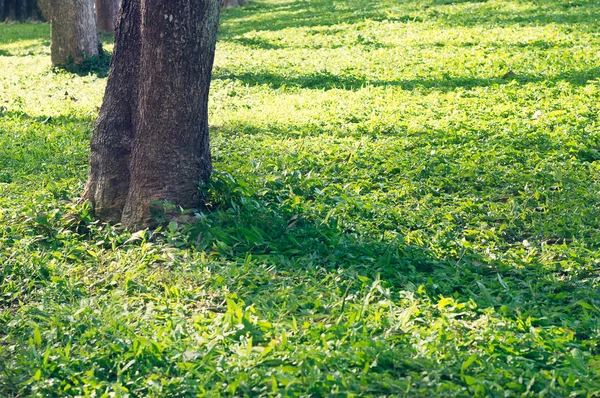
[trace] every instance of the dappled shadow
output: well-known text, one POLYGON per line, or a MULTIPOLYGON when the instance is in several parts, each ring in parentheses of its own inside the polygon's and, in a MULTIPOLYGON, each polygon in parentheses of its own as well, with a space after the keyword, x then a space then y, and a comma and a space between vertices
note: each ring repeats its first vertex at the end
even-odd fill
POLYGON ((410 0, 399 5, 394 3, 382 1, 374 1, 366 3, 351 0, 344 2, 333 2, 326 0, 314 0, 312 1, 291 1, 273 4, 256 1, 244 7, 226 10, 222 16, 220 35, 221 40, 230 40, 252 31, 277 31, 292 28, 307 28, 328 27, 339 24, 354 24, 369 21, 387 21, 401 23, 435 22, 453 26, 498 26, 555 24, 572 25, 589 25, 592 30, 600 18, 600 8, 597 3, 590 0, 575 2, 548 1, 531 8, 517 11, 502 9, 486 0, 428 0, 424 1, 410 0), (472 4, 476 9, 469 7, 457 10, 451 7, 468 5, 472 4))
POLYGON ((34 176, 42 176, 48 180, 65 178, 73 173, 78 173, 82 166, 85 167, 85 161, 74 156, 83 153, 85 146, 81 140, 89 140, 89 134, 93 128, 93 117, 78 117, 71 115, 46 116, 42 115, 33 116, 21 111, 4 110, 0 106, 0 140, 3 144, 0 150, 0 182, 8 183, 22 181, 30 179, 34 176), (68 131, 68 134, 55 134, 56 131, 68 131), (19 137, 12 140, 8 137, 19 137))
POLYGON ((45 23, 23 23, 19 24, 9 23, 0 23, 0 45, 4 45, 21 41, 37 41, 49 44, 50 34, 50 25, 45 23))
MULTIPOLYGON (((356 90, 368 85, 380 85, 379 83, 370 81, 353 76, 340 76, 327 71, 321 71, 310 73, 312 74, 287 76, 265 71, 255 71, 239 73, 231 72, 221 69, 215 69, 213 75, 213 79, 224 80, 237 80, 246 85, 265 85, 277 90, 282 87, 292 87, 312 89, 337 89, 356 90)), ((391 82, 384 85, 397 85, 397 82, 391 82)))
POLYGON ((450 25, 471 27, 476 26, 497 26, 501 27, 515 25, 538 25, 553 24, 589 26, 590 30, 595 30, 597 22, 600 17, 600 7, 596 4, 589 3, 570 8, 563 8, 558 3, 553 4, 549 3, 524 11, 514 12, 489 9, 481 10, 481 12, 468 12, 452 14, 446 14, 441 20, 450 25), (548 8, 553 5, 553 9, 548 8))
MULTIPOLYGON (((36 51, 43 49, 41 54, 49 56, 50 36, 50 29, 49 24, 41 23, 5 24, 0 23, 0 46, 16 43, 20 44, 18 48, 9 47, 4 49, 0 48, 0 56, 8 56, 23 57, 33 55, 37 55, 36 51)), ((100 78, 104 78, 108 75, 112 54, 110 51, 102 50, 99 56, 92 57, 77 65, 69 65, 58 67, 54 67, 58 70, 62 70, 82 76, 94 75, 100 78)), ((112 34, 108 33, 100 33, 99 37, 101 44, 100 48, 110 47, 114 42, 114 38, 112 34)))
MULTIPOLYGON (((568 24, 595 23, 600 15, 600 6, 589 0, 565 3, 558 1, 550 1, 536 7, 527 8, 523 11, 513 12, 484 0, 411 0, 398 4, 384 1, 359 4, 352 0, 342 3, 317 0, 313 1, 289 1, 270 4, 257 1, 245 7, 227 10, 223 15, 219 39, 259 50, 275 50, 290 48, 275 41, 255 36, 256 31, 274 31, 292 28, 311 28, 316 31, 323 27, 323 34, 335 34, 336 28, 328 28, 337 24, 351 24, 372 21, 409 22, 414 23, 435 21, 452 26, 507 26, 515 24, 538 24, 557 23, 568 24), (243 36, 248 32, 254 32, 252 37, 243 36)), ((339 74, 325 70, 296 74, 253 69, 241 71, 215 68, 213 79, 241 81, 244 85, 255 86, 263 85, 275 89, 285 87, 320 90, 340 89, 354 91, 367 87, 398 87, 404 90, 418 90, 447 92, 459 89, 471 89, 516 83, 520 84, 539 83, 554 85, 564 82, 579 86, 600 78, 600 69, 562 71, 557 73, 539 72, 505 71, 497 76, 425 75, 421 77, 393 78, 382 80, 363 75, 359 72, 339 74)), ((505 48, 513 51, 532 50, 547 50, 570 47, 569 43, 536 40, 525 42, 501 42, 490 45, 489 51, 501 51, 505 48)), ((477 42, 457 43, 458 48, 478 46, 477 42)), ((449 47, 454 45, 440 42, 422 46, 449 47)), ((351 43, 355 47, 361 43, 351 43)))
POLYGON ((431 4, 434 5, 452 5, 468 3, 484 3, 488 1, 489 0, 432 0, 431 4))
POLYGON ((23 111, 3 110, 5 111, 0 110, 0 116, 7 119, 20 120, 24 122, 52 126, 62 126, 68 123, 91 124, 95 121, 93 117, 83 118, 70 115, 47 116, 45 115, 32 116, 23 111))
POLYGON ((36 40, 27 44, 19 43, 20 44, 18 48, 4 49, 0 49, 0 56, 23 57, 33 56, 38 55, 48 55, 49 48, 50 44, 49 40, 36 40))
MULTIPOLYGON (((302 283, 309 279, 319 281, 319 276, 334 278, 343 303, 350 302, 357 308, 364 302, 364 308, 372 303, 388 313, 385 298, 399 307, 406 308, 405 294, 413 293, 433 312, 432 318, 408 314, 429 328, 425 331, 434 335, 439 329, 435 325, 455 315, 466 327, 476 327, 492 318, 502 318, 502 322, 528 323, 527 327, 564 327, 556 307, 569 308, 569 317, 585 317, 585 308, 576 304, 581 300, 587 300, 595 291, 596 283, 588 272, 549 270, 538 264, 531 264, 529 269, 518 268, 503 259, 491 261, 474 250, 464 247, 462 251, 452 254, 436 252, 424 244, 408 242, 403 236, 386 237, 384 232, 394 232, 391 227, 376 227, 377 231, 367 235, 339 222, 335 216, 321 216, 306 210, 317 207, 316 193, 298 192, 300 178, 285 181, 273 180, 256 189, 251 188, 252 182, 228 180, 217 175, 216 184, 207 192, 208 202, 200 219, 187 221, 181 228, 188 235, 184 241, 176 237, 170 240, 168 223, 154 250, 170 253, 177 250, 186 250, 182 262, 188 260, 187 252, 204 252, 215 264, 215 279, 220 277, 218 269, 227 267, 250 273, 260 266, 268 268, 268 278, 240 278, 234 281, 245 285, 239 291, 225 279, 218 291, 237 292, 246 305, 251 305, 256 297, 271 297, 261 303, 277 305, 288 299, 302 304, 287 306, 285 316, 302 318, 310 313, 317 317, 346 320, 353 316, 341 306, 312 304, 300 299, 310 295, 302 283), (441 303, 444 298, 451 298, 462 305, 475 304, 464 311, 448 314, 441 303), (283 294, 268 296, 283 285, 292 286, 283 294), (306 206, 293 205, 292 190, 306 206), (298 275, 309 275, 305 280, 298 275)), ((42 217, 44 224, 32 216, 26 225, 39 238, 31 243, 31 251, 46 252, 57 250, 48 240, 55 239, 50 233, 68 228, 79 235, 81 225, 42 217)), ((402 336, 386 337, 386 344, 402 339, 408 344, 390 344, 384 352, 403 353, 412 343, 428 336, 417 338, 401 329, 402 336)), ((12 116, 42 122, 61 124, 72 119, 31 117, 15 111, 12 116)), ((593 335, 588 322, 577 328, 575 338, 588 343, 593 335)), ((109 251, 122 250, 126 253, 128 247, 116 248, 100 235, 93 242, 109 251)), ((325 212, 336 207, 338 198, 332 196, 321 201, 325 212)), ((253 181, 264 181, 259 167, 255 172, 240 173, 253 181)), ((492 342, 495 349, 522 347, 517 343, 492 342)), ((524 344, 523 351, 513 355, 519 360, 535 351, 524 344)), ((550 366, 541 361, 528 363, 533 371, 550 366)), ((562 348, 547 345, 537 351, 558 353, 562 348)), ((107 266, 88 257, 93 269, 102 269, 107 266)), ((170 264, 155 264, 143 266, 169 270, 170 264)), ((348 322, 356 327, 370 327, 359 320, 348 322)), ((71 162, 81 161, 81 156, 67 154, 71 162)), ((136 288, 135 283, 124 284, 127 293, 136 288)), ((382 366, 369 372, 385 372, 386 367, 382 366)), ((295 165, 300 173, 306 174, 308 170, 295 165)), ((90 239, 84 235, 70 239, 90 239)), ((107 293, 94 287, 98 295, 107 293)), ((62 134, 72 134, 67 128, 62 134)), ((315 296, 311 302, 321 300, 315 296)), ((94 283, 85 280, 86 286, 94 283)))
POLYGON ((257 37, 251 38, 241 37, 238 37, 231 39, 232 42, 248 47, 256 49, 267 50, 274 50, 288 48, 287 46, 280 45, 264 39, 257 37))
MULTIPOLYGON (((227 261, 242 263, 250 257, 255 261, 272 267, 279 272, 299 272, 308 265, 312 273, 316 267, 331 271, 338 269, 350 270, 357 278, 362 276, 372 280, 379 279, 396 294, 400 290, 413 289, 420 285, 434 301, 441 296, 454 298, 461 302, 474 301, 482 313, 492 308, 509 318, 518 318, 524 314, 531 314, 539 317, 552 313, 557 305, 573 306, 577 300, 589 298, 596 289, 597 282, 584 270, 575 272, 545 271, 535 282, 524 280, 532 271, 516 268, 499 259, 491 261, 473 250, 463 247, 462 251, 452 256, 438 254, 423 245, 406 242, 403 236, 387 239, 382 228, 380 238, 345 229, 333 216, 322 219, 305 212, 306 206, 299 207, 280 202, 281 198, 262 195, 252 191, 248 182, 240 182, 218 175, 212 191, 207 192, 208 202, 201 220, 186 226, 193 250, 208 250, 227 261), (554 294, 569 293, 554 301, 540 300, 529 287, 532 283, 554 294), (515 291, 519 291, 519 297, 512 297, 507 284, 515 291)), ((360 283, 345 280, 350 294, 360 290, 360 283)), ((278 192, 282 187, 274 182, 263 191, 278 192)), ((556 320, 543 318, 537 321, 543 325, 554 325, 556 320)), ((309 204, 315 200, 309 195, 302 195, 301 201, 309 204)), ((256 286, 255 294, 262 294, 269 286, 256 286)), ((582 309, 573 307, 572 311, 577 312, 582 309)), ((562 244, 557 240, 552 244, 562 244)))
MULTIPOLYGON (((307 206, 292 206, 279 195, 288 189, 285 182, 275 181, 265 184, 260 193, 251 188, 251 182, 224 181, 221 177, 221 184, 208 191, 208 204, 203 210, 206 218, 188 223, 190 250, 213 251, 226 260, 241 261, 251 255, 257 261, 274 266, 278 270, 297 270, 307 264, 329 270, 349 269, 357 276, 364 276, 372 280, 379 278, 390 288, 400 290, 422 286, 432 299, 442 296, 455 297, 463 303, 473 298, 480 309, 510 307, 516 317, 520 314, 550 312, 557 302, 538 301, 534 294, 524 293, 512 302, 510 296, 499 299, 497 291, 504 291, 497 275, 511 285, 521 283, 523 272, 527 275, 533 271, 514 268, 501 259, 491 262, 478 252, 467 248, 452 256, 440 254, 423 245, 406 242, 403 236, 384 238, 386 228, 379 229, 380 237, 366 235, 341 224, 335 217, 321 218, 305 211, 317 199, 309 193, 295 192, 307 206), (482 289, 481 285, 495 293, 491 295, 482 289)), ((545 270, 544 275, 560 275, 553 281, 536 280, 554 294, 570 293, 559 301, 563 305, 572 305, 575 297, 584 298, 596 289, 596 282, 586 270, 563 272, 556 270, 545 270)), ((90 118, 79 119, 67 115, 58 117, 30 116, 22 112, 7 111, 1 116, 46 125, 64 126, 74 122, 91 125, 90 118)), ((76 153, 56 153, 67 163, 77 163, 81 160, 76 153)), ((556 239, 546 244, 570 244, 568 239, 556 239)), ((349 294, 360 288, 360 284, 349 288, 349 294)), ((257 295, 264 290, 266 286, 257 286, 257 295)), ((333 209, 337 203, 331 202, 325 206, 333 209)), ((27 160, 14 158, 11 162, 24 162, 27 160)), ((516 244, 507 237, 506 245, 516 244)), ((59 161, 51 157, 46 162, 51 163, 59 161)), ((301 186, 291 180, 290 186, 301 186)), ((250 174, 250 178, 261 179, 250 174)), ((476 184, 465 180, 465 184, 476 184)))
POLYGON ((444 92, 453 91, 457 89, 471 89, 479 87, 485 87, 508 84, 514 82, 521 84, 543 82, 554 85, 566 82, 575 85, 584 85, 591 81, 600 79, 600 67, 591 69, 568 71, 549 76, 525 74, 510 72, 501 76, 488 78, 463 76, 446 76, 439 78, 427 78, 384 80, 372 80, 366 77, 351 75, 337 75, 328 71, 320 71, 302 75, 285 75, 264 71, 257 71, 237 73, 223 69, 215 69, 212 79, 225 80, 237 80, 245 85, 252 86, 264 85, 274 89, 285 87, 291 87, 305 89, 325 90, 340 89, 354 91, 367 87, 399 87, 404 90, 410 91, 420 89, 432 90, 444 92))
MULTIPOLYGON (((192 226, 192 231, 205 234, 201 242, 210 246, 214 243, 223 256, 237 259, 244 258, 250 254, 267 262, 280 263, 276 259, 284 259, 283 263, 299 264, 297 260, 311 256, 311 261, 325 268, 335 268, 345 264, 356 268, 358 274, 373 277, 378 274, 391 285, 399 288, 409 283, 426 285, 432 297, 441 294, 448 297, 456 293, 478 299, 482 307, 501 305, 477 295, 477 281, 486 280, 490 281, 497 275, 511 275, 518 271, 505 267, 502 262, 487 264, 480 254, 467 250, 458 257, 441 257, 425 247, 406 243, 401 237, 395 240, 379 240, 340 228, 332 219, 326 222, 291 208, 286 209, 260 204, 265 199, 251 194, 246 194, 231 198, 211 208, 210 215, 218 227, 210 229, 203 225, 192 226), (434 274, 449 281, 446 285, 430 286, 426 281, 434 274), (256 208, 249 207, 249 203, 259 203, 256 208), (245 211, 237 211, 231 203, 245 211), (217 240, 225 245, 216 245, 217 240)), ((268 50, 276 50, 284 47, 260 38, 247 38, 239 36, 255 28, 249 23, 237 23, 248 17, 261 23, 261 30, 278 30, 297 27, 329 26, 341 23, 359 23, 366 20, 390 20, 398 22, 420 22, 425 18, 416 13, 386 13, 387 6, 377 2, 361 3, 362 8, 355 8, 355 2, 338 3, 322 0, 308 2, 298 1, 268 5, 258 2, 243 8, 225 11, 221 38, 246 46, 268 50)), ((579 85, 600 78, 600 67, 587 70, 561 72, 551 76, 537 76, 517 72, 507 77, 500 76, 489 78, 462 76, 446 76, 433 78, 374 80, 365 76, 339 75, 326 71, 294 76, 258 71, 238 73, 222 69, 214 72, 214 79, 237 80, 246 85, 266 85, 275 89, 286 86, 306 89, 327 90, 333 89, 358 90, 364 87, 398 87, 404 90, 428 89, 447 91, 513 83, 524 84, 543 81, 552 84, 563 82, 579 85)), ((500 23, 551 23, 559 20, 565 23, 578 23, 596 8, 574 7, 568 14, 533 10, 521 15, 511 15, 495 10, 487 14, 450 14, 448 21, 458 25, 500 23)), ((103 78, 108 72, 110 58, 106 57, 70 71, 82 75, 95 74, 103 78)), ((22 113, 15 112, 6 115, 44 124, 62 125, 76 120, 67 116, 53 117, 31 117, 22 113)), ((579 279, 562 279, 554 284, 557 289, 569 291, 581 286, 592 290, 592 282, 583 277, 579 279)), ((434 0, 428 9, 470 2, 463 0, 434 0)), ((554 43, 539 42, 522 45, 549 49, 554 43)), ((282 127, 273 134, 287 134, 291 128, 282 127)), ((250 126, 244 133, 259 133, 250 126)), ((31 38, 46 39, 37 33, 31 38)), ((301 199, 309 203, 312 199, 307 196, 301 199)), ((92 123, 88 118, 80 122, 92 123)), ((513 303, 520 308, 525 304, 513 303)))
MULTIPOLYGON (((226 260, 241 262, 250 255, 257 261, 273 266, 278 270, 296 270, 308 264, 328 270, 349 269, 357 276, 364 276, 372 280, 378 278, 395 291, 422 287, 433 300, 440 296, 453 297, 462 302, 475 301, 481 311, 491 307, 498 311, 504 306, 515 312, 506 316, 519 317, 523 314, 543 314, 552 310, 557 304, 570 305, 594 291, 597 283, 587 270, 565 272, 558 270, 545 270, 544 275, 561 277, 535 281, 554 294, 570 293, 554 301, 539 301, 534 293, 524 293, 513 299, 504 291, 503 283, 528 285, 521 277, 535 271, 518 269, 500 259, 491 261, 476 251, 466 248, 454 255, 442 255, 421 244, 407 243, 403 236, 385 237, 386 228, 379 228, 380 237, 365 234, 343 225, 334 217, 322 218, 306 211, 317 198, 308 193, 294 192, 306 206, 295 206, 282 195, 291 186, 301 186, 297 181, 282 182, 277 180, 265 184, 259 192, 250 187, 251 183, 226 179, 216 173, 216 183, 205 192, 208 202, 203 209, 204 219, 188 221, 189 249, 212 252, 226 260)), ((79 119, 68 116, 50 117, 28 115, 22 112, 9 111, 1 115, 42 124, 61 126, 75 122, 91 123, 91 119, 79 119)), ((67 163, 77 163, 81 158, 74 153, 60 154, 67 163)), ((347 280, 349 294, 361 288, 359 284, 352 286, 347 280)), ((546 244, 568 244, 568 239, 557 239, 546 244)), ((335 208, 336 198, 332 197, 330 203, 325 203, 327 208, 335 208)), ((256 286, 256 294, 261 294, 266 286, 256 286)), ((262 178, 250 173, 248 177, 257 180, 262 178)), ((26 159, 13 159, 15 163, 26 159)), ((57 160, 46 158, 51 163, 57 160)), ((506 241, 507 246, 514 243, 506 241)))
POLYGON ((393 15, 388 12, 389 6, 383 2, 374 1, 365 3, 352 0, 344 2, 332 2, 328 0, 316 0, 312 1, 291 1, 274 4, 270 4, 257 1, 240 8, 226 10, 222 15, 222 22, 220 32, 220 38, 227 40, 231 38, 251 31, 255 29, 267 31, 276 31, 291 28, 330 26, 343 23, 350 24, 372 20, 376 21, 389 20, 401 22, 420 21, 420 17, 412 14, 393 15), (256 24, 250 23, 249 19, 255 20, 256 24))

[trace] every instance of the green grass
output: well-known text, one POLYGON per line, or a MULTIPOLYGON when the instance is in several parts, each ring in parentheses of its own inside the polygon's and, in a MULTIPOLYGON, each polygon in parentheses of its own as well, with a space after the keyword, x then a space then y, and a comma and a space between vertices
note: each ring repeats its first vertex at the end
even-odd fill
POLYGON ((50 68, 47 24, 0 25, 0 396, 186 397, 191 396, 600 396, 600 125, 599 3, 595 1, 309 0, 258 0, 248 6, 223 12, 210 103, 215 172, 206 207, 188 214, 188 224, 166 223, 159 230, 133 234, 96 222, 85 205, 76 204, 86 176, 88 143, 105 85, 105 64, 93 64, 75 74, 50 68))

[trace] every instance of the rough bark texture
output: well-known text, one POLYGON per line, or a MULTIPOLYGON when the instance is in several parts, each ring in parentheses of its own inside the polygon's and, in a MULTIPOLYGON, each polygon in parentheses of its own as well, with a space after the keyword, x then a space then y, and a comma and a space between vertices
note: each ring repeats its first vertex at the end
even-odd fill
POLYGON ((219 16, 219 0, 124 0, 118 19, 113 58, 104 100, 94 131, 91 144, 90 171, 83 198, 93 204, 97 217, 113 222, 119 222, 131 229, 139 229, 151 225, 151 206, 154 201, 169 201, 184 208, 196 208, 201 200, 198 183, 208 181, 211 169, 208 129, 208 97, 219 16))
POLYGON ((77 64, 89 57, 98 55, 99 49, 99 40, 96 27, 94 7, 92 0, 49 0, 47 9, 45 13, 51 22, 51 56, 52 64, 58 66, 62 66, 70 64, 77 64))
POLYGON ((98 29, 104 32, 114 32, 118 13, 120 5, 120 0, 95 0, 96 19, 97 21, 98 29))
POLYGON ((140 29, 141 25, 139 0, 123 0, 123 5, 118 18, 114 49, 104 98, 91 140, 90 171, 82 199, 93 203, 97 217, 113 222, 120 222, 129 188, 130 175, 129 170, 131 149, 137 112, 138 71, 141 46, 140 29))

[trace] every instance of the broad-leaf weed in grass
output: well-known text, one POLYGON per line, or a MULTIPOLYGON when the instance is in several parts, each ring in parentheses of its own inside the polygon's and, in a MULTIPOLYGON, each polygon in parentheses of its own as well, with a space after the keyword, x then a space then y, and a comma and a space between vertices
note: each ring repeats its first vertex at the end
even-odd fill
MULTIPOLYGON (((600 234, 599 38, 597 32, 600 7, 596 1, 422 0, 394 1, 256 0, 245 7, 223 10, 210 102, 211 137, 216 170, 210 183, 201 187, 207 203, 170 221, 157 213, 161 228, 131 233, 95 220, 88 205, 77 203, 87 171, 88 144, 105 83, 105 63, 93 62, 75 73, 50 68, 48 24, 0 24, 0 396, 190 397, 195 396, 594 396, 600 395, 600 234)), ((163 209, 171 214, 180 210, 166 202, 163 209)), ((105 49, 111 50, 110 37, 103 37, 105 49)))

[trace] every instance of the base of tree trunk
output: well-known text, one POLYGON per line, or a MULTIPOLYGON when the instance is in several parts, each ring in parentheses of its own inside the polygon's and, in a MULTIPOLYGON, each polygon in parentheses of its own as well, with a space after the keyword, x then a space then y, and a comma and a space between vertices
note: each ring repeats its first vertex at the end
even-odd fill
POLYGON ((91 202, 98 218, 122 225, 133 230, 153 226, 152 207, 165 200, 183 208, 197 208, 202 202, 198 183, 208 181, 212 168, 209 144, 207 104, 219 16, 219 0, 124 0, 118 18, 111 68, 104 99, 91 141, 90 171, 82 199, 91 202))
POLYGON ((76 65, 88 58, 99 55, 100 45, 96 23, 94 6, 91 0, 40 0, 39 4, 44 17, 51 22, 51 59, 54 66, 76 65))

